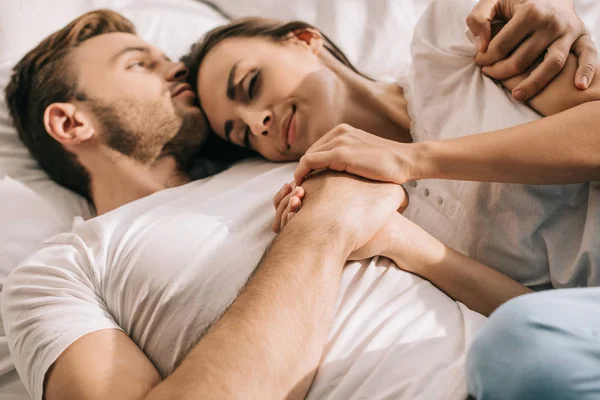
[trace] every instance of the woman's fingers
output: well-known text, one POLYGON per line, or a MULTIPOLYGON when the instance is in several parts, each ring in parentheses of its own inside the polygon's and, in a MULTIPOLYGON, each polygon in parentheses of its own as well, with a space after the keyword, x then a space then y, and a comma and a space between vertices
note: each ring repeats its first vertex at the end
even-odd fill
POLYGON ((532 37, 525 40, 509 57, 499 61, 493 65, 484 67, 482 70, 486 75, 498 80, 503 80, 520 74, 525 72, 535 63, 551 44, 553 40, 550 36, 539 33, 535 33, 532 37))
POLYGON ((296 213, 297 212, 291 212, 287 214, 286 219, 286 226, 287 224, 296 213))
POLYGON ((281 228, 281 224, 282 218, 287 207, 289 203, 292 193, 288 193, 280 202, 277 208, 275 218, 273 224, 272 229, 275 233, 279 233, 281 228))
POLYGON ((598 53, 594 44, 589 34, 584 34, 576 41, 573 47, 573 52, 578 56, 578 68, 576 73, 575 82, 576 86, 580 89, 587 89, 593 80, 597 63, 598 53))
POLYGON ((472 10, 466 20, 467 25, 475 39, 478 52, 484 52, 487 50, 491 37, 491 21, 495 19, 496 13, 497 0, 481 0, 472 10))
POLYGON ((291 211, 296 212, 300 209, 301 201, 305 197, 305 192, 302 187, 298 186, 291 192, 286 195, 279 203, 276 212, 275 218, 273 224, 272 229, 275 233, 279 233, 287 221, 285 216, 291 211), (286 222, 283 225, 282 222, 286 222))
MULTIPOLYGON (((479 65, 486 66, 494 64, 510 55, 513 51, 533 30, 532 24, 526 22, 526 13, 517 13, 501 30, 491 41, 485 53, 477 54, 476 61, 479 65)), ((531 65, 530 63, 527 67, 531 65)))
POLYGON ((567 60, 572 42, 572 40, 566 36, 557 40, 548 48, 547 53, 543 61, 532 71, 530 75, 513 89, 513 96, 517 100, 522 101, 533 97, 539 93, 562 70, 567 60))
POLYGON ((326 151, 324 152, 317 152, 306 154, 301 158, 297 167, 294 173, 294 180, 299 186, 311 172, 320 169, 331 168, 335 156, 333 151, 326 151))
POLYGON ((288 216, 292 212, 296 212, 301 204, 300 200, 296 197, 292 196, 289 201, 282 215, 282 217, 280 221, 280 233, 286 225, 289 220, 288 216))
POLYGON ((288 183, 287 183, 282 186, 282 187, 278 193, 274 196, 273 203, 275 208, 277 209, 283 198, 289 194, 292 190, 292 186, 288 183))

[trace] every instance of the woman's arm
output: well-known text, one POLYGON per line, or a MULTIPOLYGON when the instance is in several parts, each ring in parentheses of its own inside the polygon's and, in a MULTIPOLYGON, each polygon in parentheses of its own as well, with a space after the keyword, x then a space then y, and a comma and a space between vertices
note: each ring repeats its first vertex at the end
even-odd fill
POLYGON ((455 300, 461 302, 471 309, 484 315, 488 316, 499 306, 512 298, 531 292, 528 288, 495 270, 480 263, 448 247, 433 237, 424 230, 401 215, 395 214, 393 222, 389 225, 392 246, 389 251, 383 255, 391 259, 402 269, 416 274, 426 279, 455 300))
POLYGON ((425 142, 414 144, 396 144, 396 151, 399 157, 412 166, 403 170, 415 171, 408 179, 444 179, 532 184, 565 184, 586 182, 600 180, 600 100, 585 103, 552 116, 527 124, 497 131, 483 133, 449 140, 425 142))

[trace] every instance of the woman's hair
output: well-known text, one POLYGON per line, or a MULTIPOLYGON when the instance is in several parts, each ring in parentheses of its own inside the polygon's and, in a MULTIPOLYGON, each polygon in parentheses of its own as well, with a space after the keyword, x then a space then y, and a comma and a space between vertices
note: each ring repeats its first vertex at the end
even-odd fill
MULTIPOLYGON (((203 61, 207 54, 217 45, 226 39, 233 38, 246 38, 261 37, 273 40, 277 42, 285 41, 290 33, 309 30, 319 30, 309 23, 299 21, 283 22, 278 20, 259 17, 248 17, 234 20, 225 25, 213 29, 191 47, 190 53, 182 58, 182 60, 190 70, 190 83, 195 89, 197 86, 197 80, 198 72, 203 61)), ((352 70, 362 76, 371 79, 358 71, 334 42, 330 40, 327 36, 321 33, 324 40, 324 47, 337 59, 352 70)))
MULTIPOLYGON (((290 33, 312 30, 319 30, 312 25, 301 21, 284 22, 260 17, 249 17, 234 20, 227 24, 213 29, 191 47, 190 53, 181 59, 189 69, 189 82, 193 88, 197 88, 197 79, 199 70, 204 59, 211 50, 225 39, 234 38, 249 38, 260 37, 283 43, 288 38, 290 33)), ((212 155, 213 161, 225 159, 232 163, 256 154, 248 150, 239 151, 239 147, 219 139, 209 141, 203 145, 203 154, 212 155), (214 146, 216 151, 209 148, 214 146)), ((372 81, 372 79, 358 71, 334 42, 321 32, 324 42, 324 46, 335 58, 358 74, 372 81)))

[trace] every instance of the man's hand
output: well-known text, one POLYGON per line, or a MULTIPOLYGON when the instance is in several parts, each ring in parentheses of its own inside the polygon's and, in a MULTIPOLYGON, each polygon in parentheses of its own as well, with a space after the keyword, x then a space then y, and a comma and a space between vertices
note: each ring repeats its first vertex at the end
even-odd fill
MULTIPOLYGON (((291 184, 285 184, 277 194, 274 199, 274 204, 277 211, 273 228, 278 234, 300 210, 302 206, 302 201, 306 193, 303 187, 299 186, 292 188, 291 184)), ((392 232, 394 215, 392 214, 386 224, 363 246, 355 250, 349 255, 348 259, 353 260, 359 260, 379 255, 383 255, 393 247, 392 232)), ((403 198, 398 213, 402 213, 408 207, 408 196, 405 190, 403 190, 403 198)))
POLYGON ((353 175, 329 171, 313 173, 303 184, 302 209, 290 224, 300 223, 314 230, 327 230, 333 233, 329 239, 346 244, 347 256, 361 248, 377 235, 389 221, 392 216, 405 203, 405 192, 400 185, 370 181, 353 175))
POLYGON ((481 0, 473 9, 467 20, 467 25, 476 39, 478 53, 475 61, 482 66, 485 74, 497 80, 503 80, 521 74, 528 69, 547 51, 544 60, 532 72, 530 76, 513 89, 512 94, 516 100, 523 101, 535 96, 561 71, 565 64, 570 50, 578 56, 578 68, 575 78, 575 86, 586 90, 594 77, 597 60, 597 51, 586 28, 576 14, 571 0, 481 0), (491 21, 499 19, 508 22, 492 41, 491 21))

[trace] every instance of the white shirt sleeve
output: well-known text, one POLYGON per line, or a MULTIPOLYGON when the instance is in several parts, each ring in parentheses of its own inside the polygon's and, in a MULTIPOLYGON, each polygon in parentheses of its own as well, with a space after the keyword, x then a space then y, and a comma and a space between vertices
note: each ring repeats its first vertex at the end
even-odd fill
POLYGON ((121 329, 109 313, 100 293, 99 273, 95 268, 92 249, 86 247, 76 235, 69 233, 56 236, 46 241, 41 249, 27 259, 9 275, 2 294, 2 313, 9 346, 18 372, 34 400, 42 400, 45 374, 63 351, 79 338, 91 332, 106 329, 121 329))

